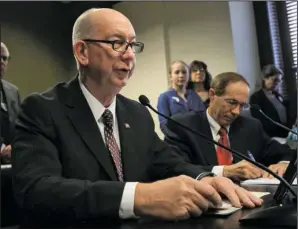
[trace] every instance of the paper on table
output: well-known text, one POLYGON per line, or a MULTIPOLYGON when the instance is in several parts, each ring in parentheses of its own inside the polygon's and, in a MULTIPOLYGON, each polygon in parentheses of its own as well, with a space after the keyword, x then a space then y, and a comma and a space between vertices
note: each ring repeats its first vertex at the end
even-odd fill
MULTIPOLYGON (((227 215, 231 214, 236 211, 240 209, 240 208, 233 207, 231 203, 227 200, 224 200, 223 203, 224 204, 220 207, 215 208, 211 209, 210 209, 205 213, 203 214, 212 215, 227 215)), ((260 198, 263 196, 270 194, 269 192, 251 192, 251 193, 260 198)))
MULTIPOLYGON (((281 182, 278 179, 274 178, 271 179, 267 178, 260 178, 256 179, 252 179, 246 180, 240 183, 243 185, 244 184, 249 185, 247 184, 252 185, 263 185, 261 184, 267 185, 274 184, 278 184, 281 182)), ((292 184, 293 185, 297 185, 297 178, 295 178, 292 184)))
POLYGON ((270 194, 270 192, 250 192, 253 194, 257 197, 260 198, 266 195, 270 194))
POLYGON ((272 138, 272 139, 277 141, 281 144, 286 144, 287 142, 287 138, 273 137, 272 138))

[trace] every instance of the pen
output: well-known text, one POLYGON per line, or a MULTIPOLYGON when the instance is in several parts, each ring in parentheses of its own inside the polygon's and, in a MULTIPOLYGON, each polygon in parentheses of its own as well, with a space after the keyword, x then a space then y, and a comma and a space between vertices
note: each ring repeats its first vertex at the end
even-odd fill
POLYGON ((247 149, 247 154, 248 152, 249 157, 252 161, 256 161, 252 153, 248 150, 247 149))

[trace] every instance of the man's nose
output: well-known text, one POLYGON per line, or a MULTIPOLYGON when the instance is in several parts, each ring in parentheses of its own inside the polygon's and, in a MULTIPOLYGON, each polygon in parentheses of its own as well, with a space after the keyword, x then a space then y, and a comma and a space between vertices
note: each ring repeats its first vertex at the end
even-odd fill
POLYGON ((128 47, 124 54, 123 53, 123 58, 133 60, 135 57, 135 52, 134 54, 133 50, 131 46, 128 46, 128 47))
POLYGON ((239 103, 232 111, 232 113, 236 115, 240 115, 241 109, 239 103))

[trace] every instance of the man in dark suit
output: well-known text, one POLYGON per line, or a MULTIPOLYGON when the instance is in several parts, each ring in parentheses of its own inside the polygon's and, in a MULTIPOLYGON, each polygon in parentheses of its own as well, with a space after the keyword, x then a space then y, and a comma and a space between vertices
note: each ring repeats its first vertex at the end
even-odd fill
POLYGON ((175 220, 198 216, 210 206, 221 204, 219 193, 226 195, 234 205, 252 207, 262 204, 261 200, 234 184, 228 179, 205 176, 210 174, 202 173, 201 167, 192 165, 185 162, 160 140, 154 131, 154 124, 149 112, 138 103, 118 94, 120 90, 125 86, 133 72, 135 65, 135 53, 143 52, 144 44, 136 41, 135 32, 130 22, 123 14, 111 9, 92 9, 83 13, 76 21, 73 28, 73 49, 77 64, 79 75, 67 83, 60 83, 42 94, 33 94, 24 100, 17 124, 17 135, 12 145, 13 155, 14 190, 25 221, 35 224, 44 223, 64 223, 68 224, 99 219, 119 218, 123 219, 146 215, 175 220))
POLYGON ((10 55, 7 46, 1 42, 1 57, 0 78, 0 82, 1 96, 0 94, 1 102, 0 120, 1 126, 1 138, 0 142, 1 148, 1 163, 9 163, 11 155, 11 143, 14 137, 15 121, 20 108, 20 104, 21 102, 19 93, 18 88, 14 85, 3 79, 5 73, 8 67, 8 63, 10 59, 10 55))
MULTIPOLYGON (((178 115, 174 117, 175 120, 195 130, 204 134, 210 138, 236 150, 245 155, 268 166, 280 175, 282 176, 288 165, 288 160, 290 160, 295 151, 284 145, 279 144, 278 142, 270 139, 263 130, 260 122, 256 119, 248 117, 239 116, 241 110, 248 107, 249 86, 244 77, 236 73, 231 72, 227 72, 218 75, 212 80, 211 87, 209 91, 210 97, 210 106, 206 112, 193 112, 182 115, 178 115)), ((186 161, 198 165, 204 166, 207 171, 211 171, 220 176, 239 179, 247 179, 261 177, 261 176, 268 177, 269 175, 245 160, 241 160, 225 150, 212 144, 200 137, 193 134, 177 125, 172 122, 167 122, 165 141, 171 145, 180 154, 184 157, 186 161)))

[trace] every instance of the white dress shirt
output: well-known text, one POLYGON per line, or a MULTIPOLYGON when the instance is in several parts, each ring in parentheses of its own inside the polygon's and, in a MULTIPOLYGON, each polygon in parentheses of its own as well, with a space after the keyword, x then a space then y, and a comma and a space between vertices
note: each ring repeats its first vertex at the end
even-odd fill
MULTIPOLYGON (((206 112, 207 118, 211 129, 212 135, 214 141, 218 142, 219 138, 220 140, 220 135, 218 133, 219 129, 220 131, 221 126, 210 116, 209 111, 209 107, 206 112)), ((215 166, 212 168, 212 172, 218 176, 223 176, 223 170, 224 166, 215 166)), ((229 132, 230 126, 228 126, 226 127, 227 131, 227 135, 228 135, 229 132)), ((215 150, 217 150, 218 145, 213 145, 215 146, 215 150)), ((230 145, 228 136, 227 136, 228 142, 229 144, 230 145)), ((227 146, 229 147, 231 146, 227 146)))
MULTIPOLYGON (((105 109, 109 109, 112 113, 114 118, 113 119, 113 134, 120 151, 121 153, 120 142, 118 124, 116 114, 116 99, 114 99, 112 103, 109 107, 105 108, 88 90, 81 81, 79 76, 79 82, 81 90, 87 101, 95 119, 97 122, 98 127, 101 133, 103 140, 105 144, 104 125, 102 121, 102 114, 104 113, 105 109)), ((135 218, 134 209, 134 199, 136 186, 138 182, 126 182, 122 196, 119 211, 119 217, 123 219, 131 218, 135 218)))
MULTIPOLYGON (((206 112, 208 121, 211 129, 212 135, 214 141, 218 142, 220 135, 219 136, 218 132, 221 127, 210 115, 209 112, 209 107, 206 112)), ((223 176, 223 170, 224 166, 215 166, 212 168, 212 172, 218 176, 223 176)), ((228 126, 226 127, 227 131, 227 135, 228 135, 229 132, 230 126, 228 126)), ((281 161, 278 163, 289 163, 289 161, 281 161)), ((229 146, 227 147, 230 147, 229 138, 228 136, 227 137, 229 146)), ((215 146, 215 150, 216 150, 218 146, 216 144, 215 146)), ((233 155, 232 156, 233 158, 233 155)))

